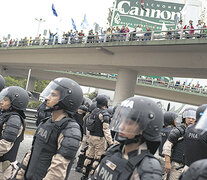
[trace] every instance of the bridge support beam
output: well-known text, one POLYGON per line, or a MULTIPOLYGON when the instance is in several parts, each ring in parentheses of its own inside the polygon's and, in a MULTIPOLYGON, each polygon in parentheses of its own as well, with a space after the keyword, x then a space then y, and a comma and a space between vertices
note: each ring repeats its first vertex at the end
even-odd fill
POLYGON ((118 76, 116 84, 115 93, 114 97, 113 106, 114 106, 118 103, 119 103, 124 100, 132 96, 134 96, 135 92, 135 89, 137 77, 137 72, 135 71, 130 70, 126 69, 120 69, 118 73, 118 76))

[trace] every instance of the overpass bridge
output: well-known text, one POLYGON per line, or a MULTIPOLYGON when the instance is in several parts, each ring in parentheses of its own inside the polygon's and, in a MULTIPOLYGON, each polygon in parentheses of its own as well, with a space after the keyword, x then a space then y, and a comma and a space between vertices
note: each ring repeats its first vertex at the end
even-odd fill
POLYGON ((200 78, 207 78, 207 63, 206 59, 207 51, 207 38, 201 38, 197 39, 181 39, 165 40, 143 41, 119 41, 100 43, 67 44, 55 45, 23 46, 25 47, 4 47, 0 48, 0 59, 1 73, 9 75, 24 75, 25 78, 29 69, 32 69, 32 79, 52 79, 64 74, 57 72, 55 73, 50 70, 61 71, 98 72, 113 74, 118 74, 117 82, 107 80, 93 79, 89 82, 89 77, 85 77, 74 75, 67 75, 81 84, 93 87, 115 90, 115 103, 119 102, 135 93, 142 95, 175 101, 191 104, 198 105, 206 102, 206 95, 194 95, 184 92, 176 94, 169 90, 157 88, 146 88, 146 86, 136 85, 137 75, 153 75, 162 76, 200 78), (158 92, 153 94, 153 89, 158 92))

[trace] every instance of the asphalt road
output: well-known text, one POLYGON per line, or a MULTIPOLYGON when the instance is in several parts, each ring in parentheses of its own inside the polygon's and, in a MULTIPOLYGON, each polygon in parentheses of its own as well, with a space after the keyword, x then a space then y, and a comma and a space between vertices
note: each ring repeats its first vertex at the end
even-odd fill
MULTIPOLYGON (((18 152, 17 159, 20 163, 21 162, 23 158, 26 153, 31 147, 33 136, 34 135, 25 134, 23 142, 20 145, 20 147, 18 152)), ((73 166, 71 170, 70 175, 68 179, 69 180, 80 180, 82 174, 80 173, 75 172, 76 162, 76 161, 75 159, 73 166)))

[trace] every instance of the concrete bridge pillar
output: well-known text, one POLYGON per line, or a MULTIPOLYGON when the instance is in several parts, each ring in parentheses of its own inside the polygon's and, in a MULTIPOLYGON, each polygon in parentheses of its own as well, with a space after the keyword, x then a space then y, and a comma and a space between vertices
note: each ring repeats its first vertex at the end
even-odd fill
POLYGON ((137 72, 132 70, 124 69, 120 69, 118 73, 118 75, 116 85, 114 98, 113 105, 114 106, 118 103, 119 103, 124 100, 130 97, 134 96, 135 92, 135 89, 137 77, 137 72))

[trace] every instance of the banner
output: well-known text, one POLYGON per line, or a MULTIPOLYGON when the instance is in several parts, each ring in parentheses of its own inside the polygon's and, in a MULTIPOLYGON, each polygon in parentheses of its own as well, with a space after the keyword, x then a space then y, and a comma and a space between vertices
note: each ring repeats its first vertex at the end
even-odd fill
POLYGON ((169 29, 169 27, 175 28, 175 22, 179 19, 181 19, 181 15, 180 10, 181 12, 184 6, 184 1, 180 1, 173 0, 175 1, 167 0, 144 0, 144 9, 141 8, 141 0, 116 0, 116 1, 112 18, 112 26, 121 26, 126 25, 129 27, 134 28, 138 25, 142 25, 144 28, 146 24, 153 27, 156 25, 156 30, 161 30, 164 22, 165 26, 169 29))

